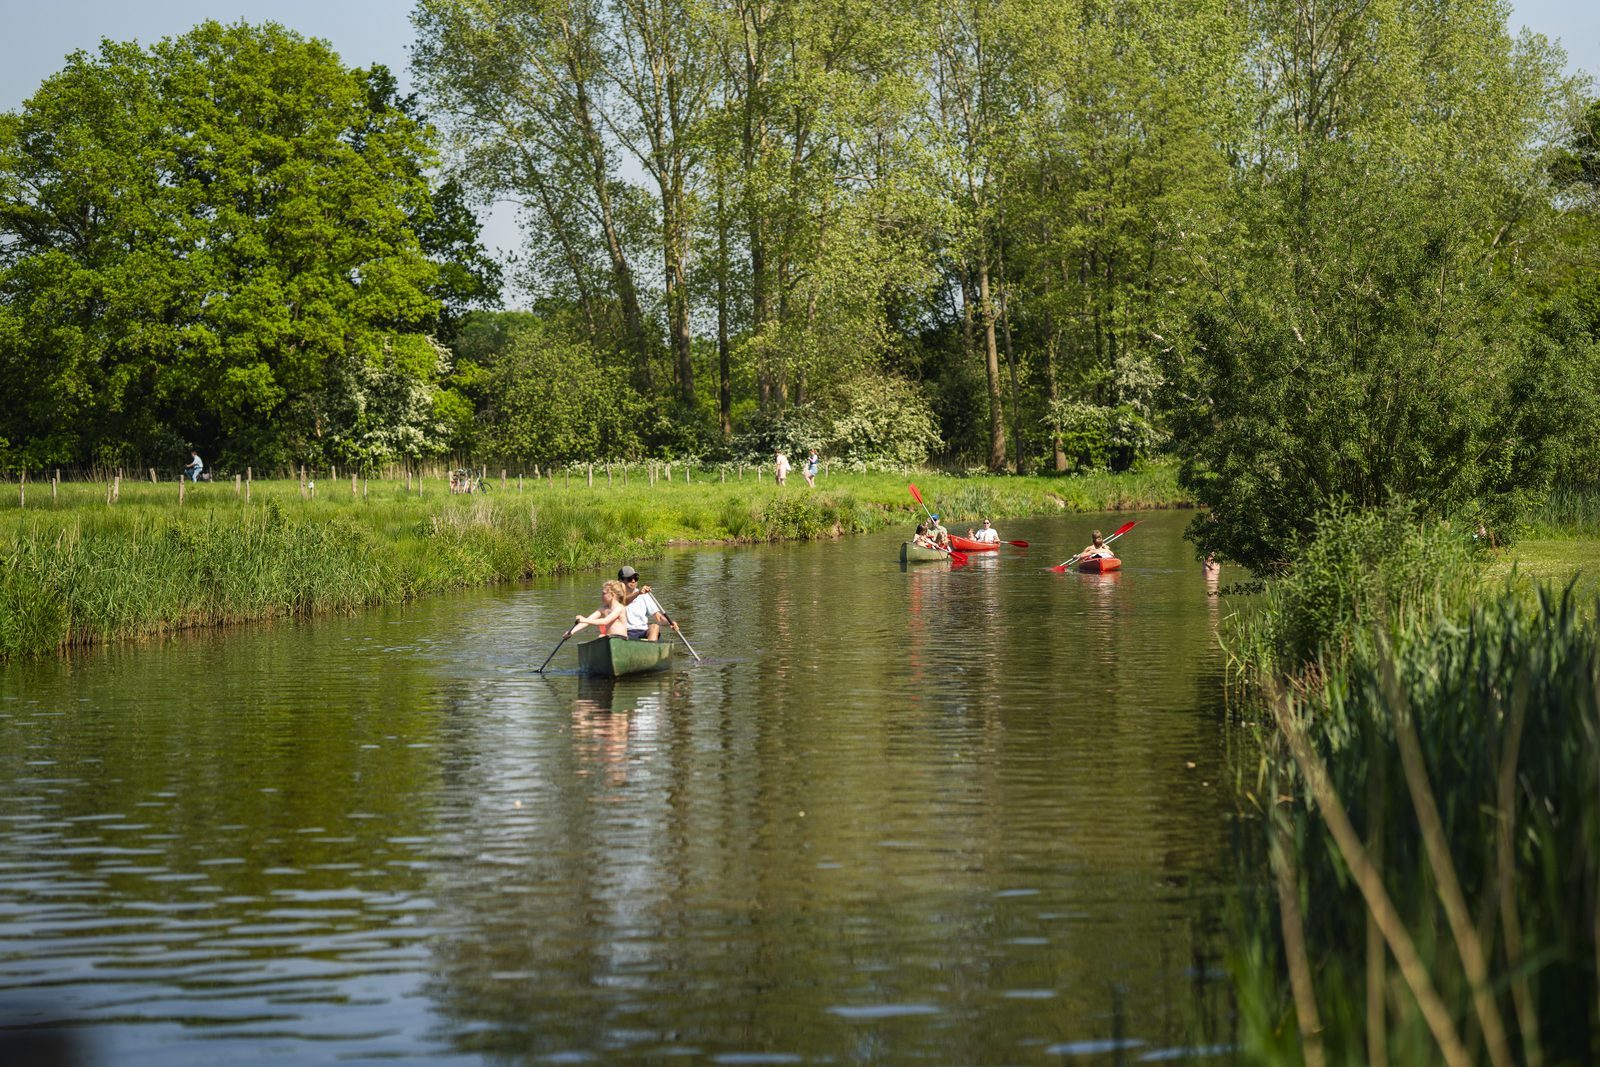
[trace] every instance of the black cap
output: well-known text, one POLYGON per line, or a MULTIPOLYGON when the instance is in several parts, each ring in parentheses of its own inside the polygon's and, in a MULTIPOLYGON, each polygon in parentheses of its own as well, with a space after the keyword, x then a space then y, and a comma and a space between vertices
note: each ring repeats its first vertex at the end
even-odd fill
POLYGON ((638 573, 632 566, 623 566, 618 572, 618 579, 624 581, 638 577, 638 573))

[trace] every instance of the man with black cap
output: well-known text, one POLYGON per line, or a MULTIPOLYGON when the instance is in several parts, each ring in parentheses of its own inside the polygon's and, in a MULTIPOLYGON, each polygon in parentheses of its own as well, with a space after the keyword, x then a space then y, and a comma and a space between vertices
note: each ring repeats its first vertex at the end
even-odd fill
POLYGON ((618 572, 618 579, 622 581, 627 592, 626 603, 626 622, 628 629, 627 637, 631 640, 658 640, 660 623, 664 622, 677 631, 677 624, 669 619, 651 593, 650 587, 641 585, 638 573, 632 566, 623 566, 618 572))

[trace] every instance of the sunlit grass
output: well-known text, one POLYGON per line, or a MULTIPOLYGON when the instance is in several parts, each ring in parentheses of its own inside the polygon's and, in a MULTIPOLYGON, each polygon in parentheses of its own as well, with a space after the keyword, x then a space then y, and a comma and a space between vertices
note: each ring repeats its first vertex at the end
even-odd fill
POLYGON ((953 524, 1061 511, 1167 506, 1184 502, 1170 466, 1129 474, 1063 478, 1004 478, 835 472, 809 488, 796 474, 780 489, 765 470, 729 468, 686 471, 680 464, 666 482, 666 469, 630 468, 626 484, 620 470, 566 472, 548 480, 490 478, 488 493, 451 496, 441 478, 406 481, 326 481, 304 488, 296 481, 222 482, 184 486, 124 480, 111 503, 106 483, 32 483, 0 495, 0 657, 276 616, 348 611, 451 589, 610 566, 657 555, 668 543, 791 540, 834 536, 913 524, 920 512, 907 487, 914 479, 926 501, 953 524))

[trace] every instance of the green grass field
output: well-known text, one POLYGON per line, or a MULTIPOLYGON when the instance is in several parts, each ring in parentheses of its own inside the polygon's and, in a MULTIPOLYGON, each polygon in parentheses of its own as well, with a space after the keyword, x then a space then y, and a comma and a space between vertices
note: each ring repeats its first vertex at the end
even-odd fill
POLYGON ((690 471, 679 466, 671 483, 632 468, 628 484, 599 470, 592 485, 584 474, 541 481, 491 478, 487 493, 451 495, 442 478, 378 482, 322 481, 311 492, 296 481, 255 481, 245 490, 228 481, 185 486, 180 500, 178 483, 123 480, 113 503, 104 482, 0 486, 0 657, 43 653, 80 645, 280 616, 345 611, 459 588, 597 568, 650 558, 670 543, 754 542, 811 539, 913 524, 920 512, 906 488, 911 479, 950 526, 1043 513, 1162 507, 1184 503, 1171 466, 1119 475, 1043 478, 833 473, 811 488, 796 474, 781 488, 749 471, 690 471))

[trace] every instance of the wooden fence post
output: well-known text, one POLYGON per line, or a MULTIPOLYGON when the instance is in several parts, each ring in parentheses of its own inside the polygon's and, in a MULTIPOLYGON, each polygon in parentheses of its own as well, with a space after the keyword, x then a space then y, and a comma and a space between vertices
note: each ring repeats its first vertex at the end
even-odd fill
POLYGON ((330 481, 336 481, 338 478, 337 469, 336 465, 330 464, 330 481))
POLYGON ((503 493, 507 488, 507 469, 502 468, 500 478, 501 482, 501 486, 503 493))
POLYGON ((181 507, 184 503, 186 486, 186 479, 181 476, 178 479, 179 489, 178 502, 181 507))
POLYGON ((608 462, 606 465, 606 474, 608 487, 612 486, 613 482, 612 465, 608 462))
POLYGON ((587 464, 587 486, 592 489, 593 486, 593 463, 592 461, 587 464))
POLYGON ((151 484, 157 484, 156 468, 149 468, 149 472, 151 484))
POLYGON ((112 499, 114 503, 120 501, 120 484, 122 480, 122 473, 119 471, 115 477, 113 484, 112 499))
POLYGON ((242 495, 242 476, 236 473, 235 476, 235 481, 236 499, 242 495))
POLYGON ((351 475, 351 487, 352 497, 354 498, 358 496, 358 477, 356 473, 352 472, 351 475))
POLYGON ((668 461, 665 467, 665 481, 670 484, 672 480, 672 465, 671 461, 668 461))
POLYGON ((251 495, 251 484, 253 477, 253 467, 247 466, 245 481, 245 501, 250 503, 251 495))

